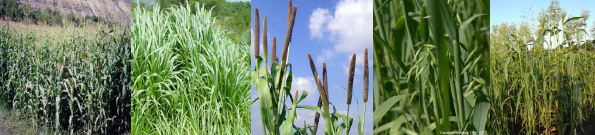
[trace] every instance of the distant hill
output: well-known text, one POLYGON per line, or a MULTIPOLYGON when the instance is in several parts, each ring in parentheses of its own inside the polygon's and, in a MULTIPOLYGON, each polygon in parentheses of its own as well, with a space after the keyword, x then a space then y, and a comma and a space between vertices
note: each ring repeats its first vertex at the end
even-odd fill
POLYGON ((73 14, 80 17, 92 16, 96 16, 104 19, 110 21, 118 22, 127 24, 130 23, 131 15, 131 0, 20 0, 19 3, 27 5, 37 9, 42 10, 48 9, 59 12, 63 15, 73 14))

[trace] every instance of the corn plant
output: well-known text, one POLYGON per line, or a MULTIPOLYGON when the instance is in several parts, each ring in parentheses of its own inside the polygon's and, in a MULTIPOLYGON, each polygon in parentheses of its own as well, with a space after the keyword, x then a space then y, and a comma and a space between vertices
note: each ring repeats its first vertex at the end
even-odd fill
POLYGON ((250 134, 250 112, 245 112, 250 108, 249 77, 249 46, 245 44, 235 44, 227 37, 227 33, 219 28, 214 18, 211 17, 211 11, 197 3, 180 6, 173 6, 167 9, 161 9, 159 5, 154 5, 152 9, 148 10, 136 7, 132 21, 132 72, 132 85, 133 89, 132 98, 132 134, 250 134))
MULTIPOLYGON (((3 26, 0 35, 0 46, 1 50, 0 59, 0 104, 12 109, 19 117, 26 118, 28 122, 41 129, 47 129, 48 133, 61 134, 94 134, 123 133, 130 132, 130 63, 130 42, 127 27, 105 24, 97 26, 104 28, 96 35, 88 35, 84 33, 74 33, 82 37, 65 37, 58 41, 36 42, 47 37, 40 37, 31 32, 25 32, 21 34, 12 29, 12 26, 3 26)), ((76 29, 71 26, 66 27, 76 29)), ((63 30, 68 28, 59 28, 63 30)))
POLYGON ((374 0, 374 71, 374 110, 373 114, 374 134, 442 134, 453 131, 484 134, 488 123, 490 104, 488 96, 489 82, 489 61, 488 35, 489 1, 427 0, 428 1, 414 0, 388 1, 374 0))

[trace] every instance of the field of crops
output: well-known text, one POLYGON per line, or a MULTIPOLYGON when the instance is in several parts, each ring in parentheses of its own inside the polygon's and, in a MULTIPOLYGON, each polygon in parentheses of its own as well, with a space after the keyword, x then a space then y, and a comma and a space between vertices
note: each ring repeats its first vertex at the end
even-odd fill
POLYGON ((490 105, 488 94, 490 84, 489 63, 490 52, 488 46, 489 0, 467 1, 421 0, 384 1, 374 0, 374 71, 374 112, 373 116, 374 124, 374 134, 445 134, 476 133, 483 134, 487 129, 490 105))
POLYGON ((10 109, 21 118, 25 119, 36 127, 44 130, 49 133, 64 134, 91 134, 124 133, 130 132, 130 41, 128 29, 115 25, 103 24, 92 26, 97 28, 91 29, 81 28, 72 26, 58 27, 42 26, 62 35, 54 37, 42 36, 52 32, 40 30, 40 26, 18 24, 12 25, 3 25, 8 23, 3 23, 0 30, 0 105, 10 109), (97 32, 82 32, 82 31, 96 31, 97 32))
POLYGON ((245 44, 236 44, 228 38, 226 32, 219 29, 216 21, 211 16, 210 10, 204 8, 199 4, 190 4, 182 6, 174 6, 162 10, 158 4, 149 9, 135 8, 133 13, 131 38, 132 50, 132 85, 133 89, 132 98, 132 134, 250 134, 250 83, 249 70, 250 60, 249 56, 250 52, 249 45, 245 44))
MULTIPOLYGON (((492 56, 490 73, 492 85, 491 86, 492 92, 490 96, 492 106, 490 113, 491 131, 496 134, 592 134, 592 128, 590 133, 584 131, 590 128, 583 128, 589 119, 593 120, 595 108, 595 51, 593 51, 593 40, 589 40, 585 30, 586 25, 571 25, 575 24, 582 24, 588 20, 588 11, 580 16, 570 16, 560 7, 560 3, 554 0, 547 10, 543 10, 535 17, 530 19, 537 21, 537 27, 532 26, 530 22, 517 22, 519 25, 505 23, 493 26, 493 32, 490 36, 492 56)), ((588 121, 592 124, 595 121, 588 121)))

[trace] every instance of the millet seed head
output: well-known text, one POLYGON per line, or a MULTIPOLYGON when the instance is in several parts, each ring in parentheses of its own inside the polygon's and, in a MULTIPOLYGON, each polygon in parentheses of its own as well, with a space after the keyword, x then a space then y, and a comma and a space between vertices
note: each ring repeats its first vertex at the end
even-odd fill
POLYGON ((368 61, 368 49, 366 46, 365 50, 364 59, 364 70, 363 89, 363 101, 364 103, 368 101, 368 88, 369 78, 368 61))
POLYGON ((276 38, 274 35, 273 39, 271 56, 271 60, 275 60, 276 58, 276 38))
POLYGON ((267 57, 268 52, 267 43, 268 39, 267 41, 267 17, 265 14, 264 18, 263 27, 263 49, 264 57, 262 58, 266 59, 267 57))
POLYGON ((346 102, 348 105, 351 104, 352 94, 353 86, 354 74, 355 68, 356 56, 354 53, 351 60, 351 63, 349 69, 349 76, 348 83, 347 96, 347 100, 346 102))
POLYGON ((259 19, 259 15, 258 8, 255 8, 255 12, 254 29, 254 47, 254 55, 255 59, 258 58, 259 54, 260 38, 260 32, 259 19))
POLYGON ((323 66, 323 86, 325 94, 324 96, 328 99, 328 80, 327 75, 326 64, 324 61, 323 66))

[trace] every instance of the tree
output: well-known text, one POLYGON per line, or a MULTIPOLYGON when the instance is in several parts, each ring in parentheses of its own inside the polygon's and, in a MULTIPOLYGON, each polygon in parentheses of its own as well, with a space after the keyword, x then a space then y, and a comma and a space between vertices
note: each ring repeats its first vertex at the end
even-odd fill
POLYGON ((590 11, 585 9, 584 8, 581 12, 581 16, 584 18, 580 19, 583 21, 580 21, 582 26, 583 27, 581 31, 580 31, 582 36, 580 36, 585 38, 582 40, 586 41, 583 43, 583 47, 585 50, 588 42, 588 38, 587 35, 588 35, 587 31, 586 31, 588 27, 587 28, 587 23, 588 19, 590 16, 590 11))
POLYGON ((594 26, 592 29, 591 27, 590 33, 591 31, 591 36, 594 37, 595 36, 595 21, 594 21, 592 26, 594 26))

